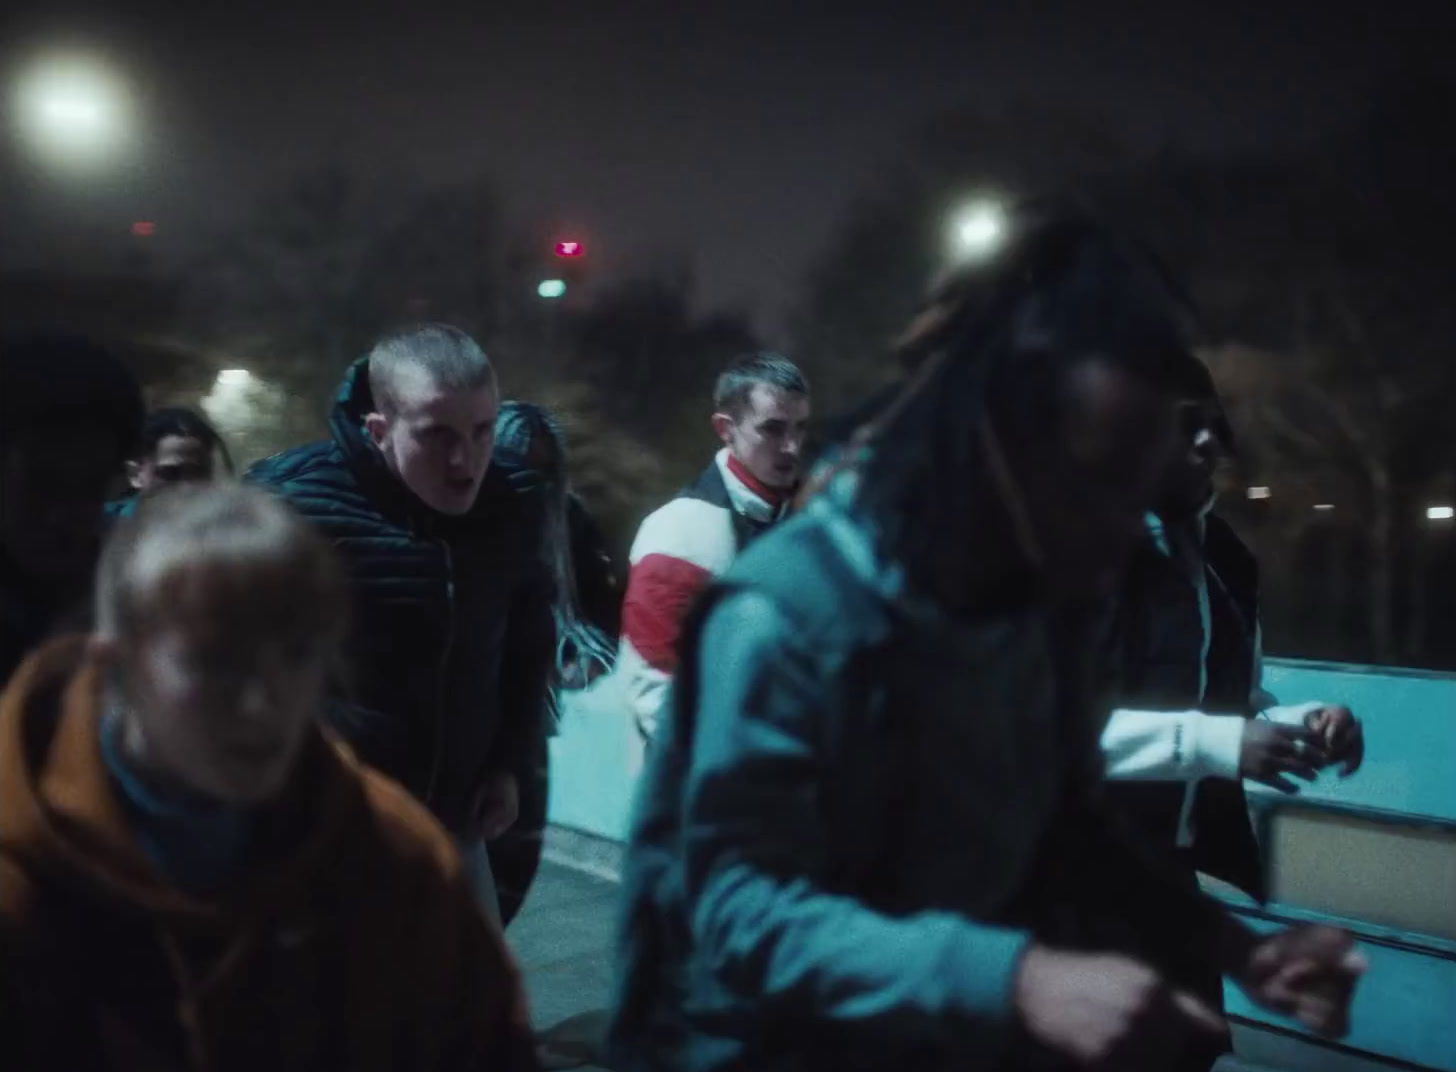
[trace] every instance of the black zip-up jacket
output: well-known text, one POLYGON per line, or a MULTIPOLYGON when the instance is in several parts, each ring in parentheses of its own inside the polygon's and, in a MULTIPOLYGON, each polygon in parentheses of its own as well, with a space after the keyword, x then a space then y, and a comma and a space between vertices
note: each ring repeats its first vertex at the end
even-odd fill
POLYGON ((542 732, 548 676, 555 645, 551 583, 540 553, 544 514, 539 492, 527 481, 513 480, 509 458, 493 461, 472 512, 460 518, 445 517, 428 508, 396 478, 364 432, 363 417, 373 409, 364 360, 352 366, 334 401, 328 440, 296 448, 256 463, 247 478, 278 492, 331 539, 344 558, 354 582, 354 618, 347 663, 327 719, 368 762, 405 784, 455 834, 469 827, 473 794, 489 771, 523 772, 529 765, 534 738, 542 732))

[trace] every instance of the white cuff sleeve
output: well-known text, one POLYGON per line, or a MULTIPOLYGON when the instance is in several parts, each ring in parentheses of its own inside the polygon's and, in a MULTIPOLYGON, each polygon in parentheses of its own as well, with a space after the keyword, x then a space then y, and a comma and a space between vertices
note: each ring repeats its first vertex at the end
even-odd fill
POLYGON ((1196 711, 1173 712, 1118 709, 1112 713, 1101 739, 1106 778, 1114 780, 1194 782, 1204 777, 1236 778, 1238 771, 1244 719, 1238 716, 1215 716, 1196 711))

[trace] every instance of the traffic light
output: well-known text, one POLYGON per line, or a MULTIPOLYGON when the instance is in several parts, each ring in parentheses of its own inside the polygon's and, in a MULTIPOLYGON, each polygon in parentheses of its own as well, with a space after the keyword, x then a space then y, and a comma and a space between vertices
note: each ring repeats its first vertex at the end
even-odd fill
POLYGON ((558 258, 571 259, 583 257, 585 253, 584 244, 578 240, 563 240, 555 243, 555 254, 558 258))

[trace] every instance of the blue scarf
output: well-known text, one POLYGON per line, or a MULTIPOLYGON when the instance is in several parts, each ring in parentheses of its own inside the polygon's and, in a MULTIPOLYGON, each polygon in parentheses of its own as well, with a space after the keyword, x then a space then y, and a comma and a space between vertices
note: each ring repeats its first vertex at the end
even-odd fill
POLYGON ((219 891, 239 876, 248 864, 258 817, 253 809, 219 804, 162 792, 144 780, 124 756, 120 740, 121 718, 114 712, 107 712, 102 719, 100 742, 104 760, 140 844, 150 861, 167 880, 187 894, 202 895, 219 891))

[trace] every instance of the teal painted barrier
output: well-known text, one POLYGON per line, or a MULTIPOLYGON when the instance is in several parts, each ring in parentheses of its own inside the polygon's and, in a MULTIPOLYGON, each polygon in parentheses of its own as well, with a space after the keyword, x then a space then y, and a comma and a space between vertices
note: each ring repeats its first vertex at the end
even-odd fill
MULTIPOLYGON (((1368 752, 1363 770, 1346 781, 1329 772, 1303 792, 1315 799, 1456 820, 1456 676, 1384 671, 1355 667, 1270 660, 1265 669, 1266 686, 1285 704, 1314 699, 1347 704, 1364 720, 1368 752)), ((622 699, 618 680, 610 675, 585 692, 570 694, 564 703, 561 733, 552 743, 551 822, 605 837, 625 839, 635 783, 642 764, 642 746, 622 699)))
POLYGON ((551 774, 548 818, 551 823, 621 842, 626 838, 636 783, 643 763, 643 746, 623 698, 619 679, 612 675, 598 680, 590 690, 568 694, 563 703, 560 732, 551 742, 551 774))
MULTIPOLYGON (((1347 705, 1363 720, 1366 739, 1366 759, 1358 774, 1345 781, 1328 772, 1303 792, 1313 799, 1456 821, 1456 675, 1441 675, 1411 671, 1384 671, 1377 668, 1272 660, 1265 666, 1265 686, 1284 703, 1320 700, 1347 705)), ((1273 792, 1260 786, 1250 786, 1255 792, 1273 792)))

